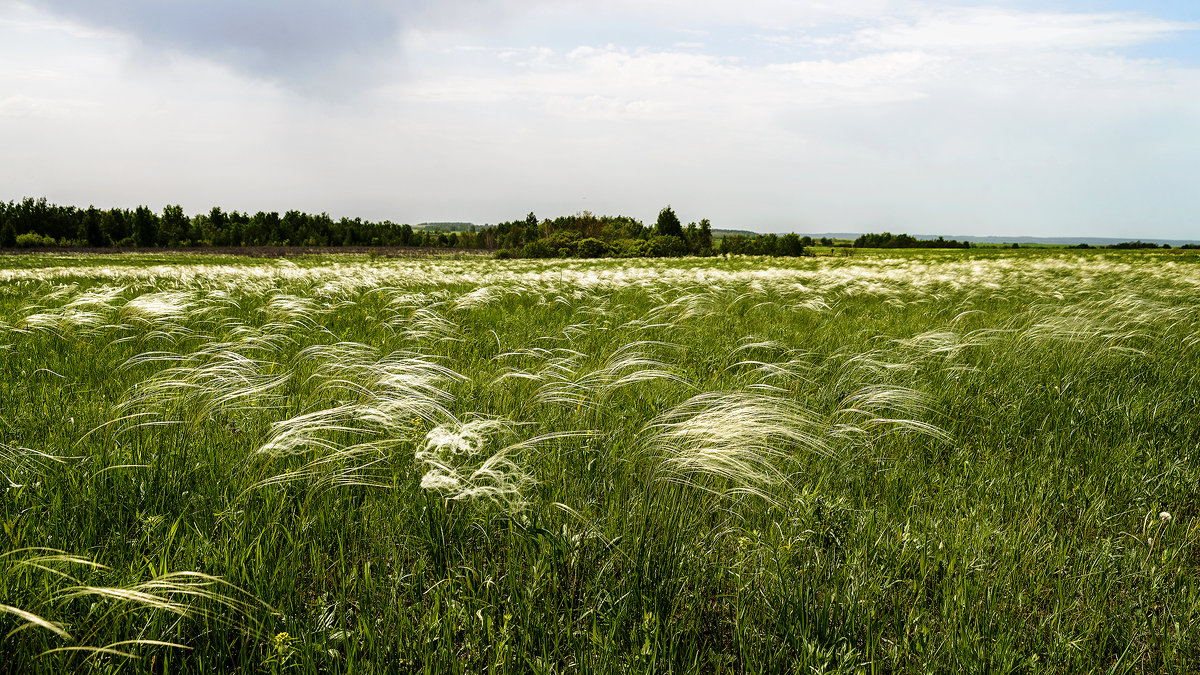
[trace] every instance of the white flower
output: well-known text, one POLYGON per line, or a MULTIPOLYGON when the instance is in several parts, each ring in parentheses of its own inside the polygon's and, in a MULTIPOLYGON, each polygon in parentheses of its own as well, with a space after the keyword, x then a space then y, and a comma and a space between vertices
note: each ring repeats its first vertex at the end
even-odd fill
POLYGON ((1159 516, 1161 523, 1165 524, 1172 520, 1172 515, 1168 512, 1164 511, 1160 512, 1159 516))

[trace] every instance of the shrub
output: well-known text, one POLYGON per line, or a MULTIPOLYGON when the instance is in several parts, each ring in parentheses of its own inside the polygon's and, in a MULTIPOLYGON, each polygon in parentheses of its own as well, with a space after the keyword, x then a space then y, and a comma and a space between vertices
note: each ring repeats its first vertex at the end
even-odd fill
POLYGON ((528 258, 549 258, 556 257, 557 251, 549 247, 545 241, 540 239, 525 244, 521 251, 521 257, 528 258))
POLYGON ((595 238, 588 238, 580 241, 577 246, 577 252, 579 257, 584 258, 601 258, 612 254, 612 249, 607 243, 595 238))
POLYGON ((30 232, 16 236, 15 241, 16 247, 21 248, 48 247, 52 247, 57 245, 56 240, 52 237, 40 235, 34 232, 30 232))
POLYGON ((647 242, 636 239, 618 239, 613 244, 613 255, 620 258, 643 257, 647 255, 647 242))
POLYGON ((681 238, 673 235, 656 235, 647 242, 646 251, 647 255, 654 257, 666 257, 683 255, 686 251, 686 246, 681 238))
POLYGON ((563 230, 554 233, 544 239, 545 245, 552 250, 557 251, 567 250, 566 254, 559 253, 560 257, 569 257, 575 255, 577 246, 580 236, 578 232, 567 230, 563 230))

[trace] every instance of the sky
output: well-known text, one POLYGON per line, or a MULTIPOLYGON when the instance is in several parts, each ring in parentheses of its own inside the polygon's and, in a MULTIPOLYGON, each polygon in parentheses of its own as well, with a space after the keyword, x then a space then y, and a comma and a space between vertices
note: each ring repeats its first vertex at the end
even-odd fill
POLYGON ((1166 0, 1066 0, 969 2, 864 0, 340 0, 0 0, 0 201, 43 196, 53 203, 110 207, 182 205, 187 211, 302 211, 397 222, 464 221, 481 223, 582 212, 632 216, 649 223, 669 203, 685 223, 708 217, 716 228, 802 233, 887 231, 947 235, 1077 236, 1200 239, 1200 190, 1195 186, 1200 152, 1200 2, 1166 0))

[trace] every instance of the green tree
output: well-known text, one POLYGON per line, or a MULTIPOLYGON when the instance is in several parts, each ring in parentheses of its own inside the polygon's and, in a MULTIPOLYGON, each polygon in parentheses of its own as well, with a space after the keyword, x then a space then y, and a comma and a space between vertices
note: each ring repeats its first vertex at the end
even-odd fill
POLYGON ((678 236, 668 235, 656 235, 648 241, 646 251, 648 256, 655 257, 672 257, 682 255, 686 253, 686 246, 682 238, 678 236))
POLYGON ((547 258, 556 257, 557 252, 549 247, 544 240, 538 239, 524 245, 521 250, 521 256, 527 258, 547 258))
POLYGON ((577 253, 580 258, 598 258, 605 257, 611 254, 611 248, 607 243, 595 238, 587 238, 578 242, 577 247, 577 253))
POLYGON ((713 244, 711 224, 708 219, 702 219, 699 224, 695 242, 693 242, 694 249, 696 253, 707 256, 712 254, 713 244))
POLYGON ((102 214, 102 230, 107 237, 114 245, 127 246, 130 244, 129 220, 127 212, 121 209, 114 208, 102 214))
POLYGON ((1 230, 0 228, 0 248, 15 248, 17 235, 14 227, 11 221, 6 220, 1 230))
POLYGON ((102 228, 102 213, 92 205, 84 213, 82 225, 83 237, 88 246, 95 247, 105 246, 107 244, 102 228))
POLYGON ((160 245, 169 246, 179 246, 187 239, 190 222, 180 205, 168 205, 164 208, 160 223, 158 241, 160 245))
POLYGON ((776 250, 777 255, 794 257, 806 255, 800 236, 795 233, 788 233, 779 238, 776 250))
POLYGON ((139 206, 135 211, 134 216, 134 235, 135 245, 141 247, 148 247, 156 245, 159 228, 156 215, 147 207, 143 206, 139 206))
MULTIPOLYGON (((228 225, 228 216, 224 213, 220 207, 214 206, 210 211, 206 223, 207 227, 206 230, 201 232, 200 239, 207 239, 215 242, 218 238, 217 234, 223 234, 227 231, 228 225)), ((232 245, 242 245, 241 237, 232 245)))
POLYGON ((661 236, 671 236, 678 237, 682 242, 684 235, 683 229, 679 219, 669 205, 660 210, 657 220, 655 234, 661 236))

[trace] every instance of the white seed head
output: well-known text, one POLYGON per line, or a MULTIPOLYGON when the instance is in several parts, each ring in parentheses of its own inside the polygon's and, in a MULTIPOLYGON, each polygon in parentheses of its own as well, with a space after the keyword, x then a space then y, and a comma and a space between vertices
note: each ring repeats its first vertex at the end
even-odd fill
POLYGON ((1160 521, 1164 524, 1172 520, 1172 516, 1168 511, 1164 511, 1159 514, 1160 521))

